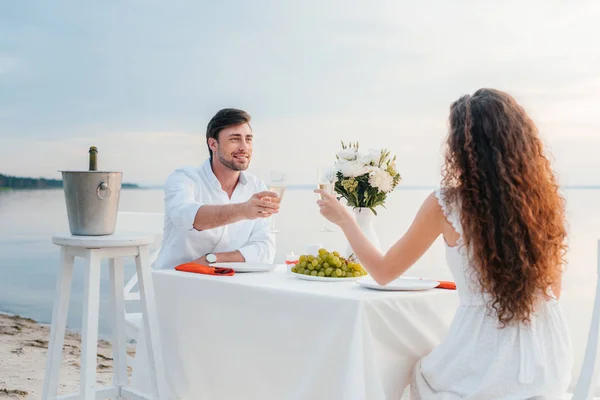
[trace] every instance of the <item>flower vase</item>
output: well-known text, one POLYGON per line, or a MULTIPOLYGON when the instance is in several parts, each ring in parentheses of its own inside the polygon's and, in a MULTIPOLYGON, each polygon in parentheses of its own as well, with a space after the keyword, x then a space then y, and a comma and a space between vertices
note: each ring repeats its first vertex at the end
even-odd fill
MULTIPOLYGON (((355 208, 354 211, 355 217, 358 225, 369 241, 381 252, 380 242, 374 228, 373 223, 375 218, 375 214, 368 208, 355 208)), ((347 257, 354 253, 349 243, 348 244, 346 250, 346 257, 347 257)))

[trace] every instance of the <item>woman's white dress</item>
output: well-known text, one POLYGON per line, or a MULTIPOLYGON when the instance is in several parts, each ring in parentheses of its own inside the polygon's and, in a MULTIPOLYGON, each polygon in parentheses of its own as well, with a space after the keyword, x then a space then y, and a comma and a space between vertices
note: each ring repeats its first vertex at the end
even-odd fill
MULTIPOLYGON (((496 317, 491 314, 486 306, 486 297, 478 288, 477 274, 474 268, 469 264, 461 238, 455 247, 446 246, 446 259, 456 282, 460 304, 446 337, 441 344, 417 363, 413 371, 411 386, 411 398, 415 400, 421 399, 450 400, 458 399, 487 400, 561 399, 570 382, 573 359, 571 340, 558 300, 542 301, 537 308, 529 326, 522 323, 501 328, 496 317)), ((443 190, 437 190, 436 195, 447 219, 462 237, 458 206, 446 204, 443 190)))

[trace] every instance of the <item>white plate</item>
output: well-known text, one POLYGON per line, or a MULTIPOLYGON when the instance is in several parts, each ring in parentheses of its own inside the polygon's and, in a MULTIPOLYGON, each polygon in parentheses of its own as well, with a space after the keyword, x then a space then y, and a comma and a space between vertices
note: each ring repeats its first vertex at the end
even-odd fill
POLYGON ((358 281, 365 278, 367 276, 353 277, 343 277, 345 278, 337 277, 323 277, 308 275, 300 274, 292 272, 290 273, 299 279, 307 280, 311 281, 332 282, 341 282, 345 281, 347 282, 354 281, 358 281))
POLYGON ((270 271, 276 268, 278 264, 256 263, 234 262, 225 262, 223 263, 218 263, 210 264, 211 267, 217 267, 230 268, 237 272, 263 272, 270 271))
POLYGON ((362 286, 371 289, 389 291, 407 291, 426 290, 434 288, 439 285, 439 282, 434 280, 417 278, 404 277, 400 277, 384 286, 379 284, 371 278, 358 281, 357 283, 362 286))

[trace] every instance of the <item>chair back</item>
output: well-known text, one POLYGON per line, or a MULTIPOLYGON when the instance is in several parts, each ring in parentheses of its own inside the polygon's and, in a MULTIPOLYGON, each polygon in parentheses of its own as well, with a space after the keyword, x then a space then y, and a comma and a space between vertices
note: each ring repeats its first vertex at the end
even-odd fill
MULTIPOLYGON (((154 234, 155 239, 152 245, 150 245, 150 263, 154 263, 158 255, 163 236, 164 214, 160 213, 124 212, 119 212, 117 218, 116 231, 127 232, 150 232, 154 234)), ((129 305, 133 302, 138 302, 140 298, 138 293, 132 291, 137 284, 137 274, 133 274, 132 278, 125 284, 124 291, 125 300, 129 305)))
MULTIPOLYGON (((135 232, 152 232, 158 238, 162 240, 164 221, 164 213, 158 213, 128 212, 118 212, 117 216, 116 231, 135 232)), ((160 243, 155 242, 155 245, 160 245, 160 243)))
POLYGON ((597 283, 593 311, 584 358, 577 384, 573 393, 572 400, 586 400, 593 399, 596 390, 598 375, 600 371, 600 345, 599 341, 600 325, 600 240, 598 240, 597 247, 597 283))

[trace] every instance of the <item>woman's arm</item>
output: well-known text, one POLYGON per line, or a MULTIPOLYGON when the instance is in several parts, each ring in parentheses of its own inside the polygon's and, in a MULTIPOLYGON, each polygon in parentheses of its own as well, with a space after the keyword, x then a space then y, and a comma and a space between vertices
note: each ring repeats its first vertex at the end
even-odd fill
POLYGON ((384 285, 399 277, 414 264, 443 232, 445 220, 444 214, 434 194, 429 195, 422 205, 407 232, 389 250, 384 256, 368 241, 347 208, 337 201, 334 197, 320 191, 316 191, 322 195, 322 199, 318 201, 322 214, 332 222, 340 226, 353 249, 357 258, 361 260, 363 266, 378 284, 384 285))

